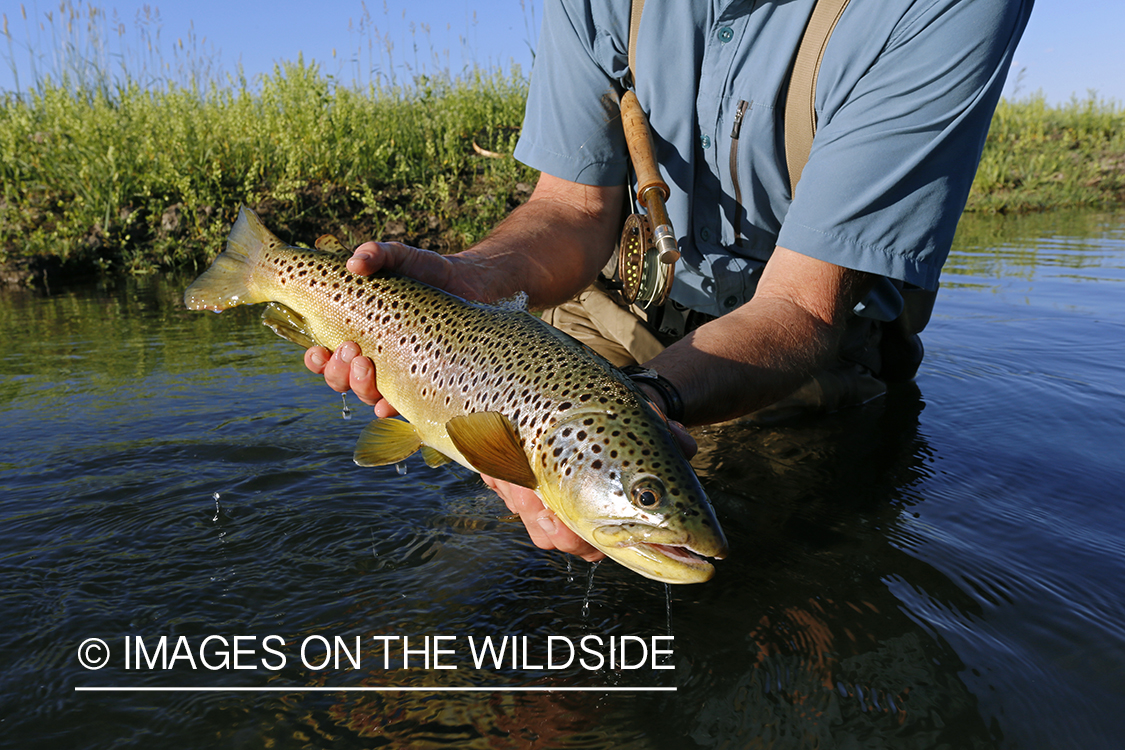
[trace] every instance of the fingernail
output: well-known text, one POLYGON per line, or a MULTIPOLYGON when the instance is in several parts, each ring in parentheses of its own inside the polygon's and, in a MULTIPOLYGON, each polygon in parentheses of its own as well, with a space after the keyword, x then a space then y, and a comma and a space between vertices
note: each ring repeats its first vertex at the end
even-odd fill
POLYGON ((368 364, 368 360, 364 358, 355 358, 352 362, 352 374, 354 378, 365 380, 370 376, 372 367, 368 364))
POLYGON ((364 252, 354 254, 346 263, 346 267, 351 271, 356 272, 363 270, 362 266, 373 257, 370 253, 364 252))
POLYGON ((537 521, 541 528, 549 535, 554 535, 557 531, 557 524, 554 518, 548 515, 544 515, 537 518, 537 521))
POLYGON ((323 353, 319 351, 315 351, 309 356, 313 364, 318 367, 322 367, 326 364, 327 360, 323 353))
POLYGON ((346 364, 351 362, 357 356, 357 346, 348 341, 338 349, 337 356, 340 361, 346 364))

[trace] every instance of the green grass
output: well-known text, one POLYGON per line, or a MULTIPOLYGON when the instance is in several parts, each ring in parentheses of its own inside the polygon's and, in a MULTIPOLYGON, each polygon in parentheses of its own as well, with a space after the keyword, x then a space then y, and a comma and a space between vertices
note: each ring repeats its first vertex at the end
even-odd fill
POLYGON ((1015 100, 1001 100, 995 114, 967 207, 969 211, 999 213, 1022 213, 1063 208, 1090 207, 1107 208, 1125 204, 1125 111, 1116 103, 1099 100, 1094 94, 1059 106, 1049 105, 1041 94, 1015 100))
MULTIPOLYGON (((124 47, 115 53, 104 13, 91 6, 81 12, 63 2, 71 15, 50 28, 57 51, 49 68, 32 59, 33 85, 20 93, 0 92, 0 269, 45 265, 52 275, 148 273, 169 268, 198 267, 217 253, 240 203, 252 206, 285 241, 308 243, 328 231, 350 245, 373 237, 453 252, 473 243, 526 198, 537 175, 509 158, 488 158, 475 153, 474 142, 490 151, 511 154, 528 89, 521 71, 477 70, 461 75, 412 73, 409 85, 384 76, 348 85, 299 58, 254 81, 219 74, 193 41, 174 49, 175 66, 159 57, 157 16, 138 22, 141 56, 124 47)), ((1120 206, 1125 200, 1125 110, 1092 96, 1056 107, 1037 95, 999 103, 967 210, 984 213, 1028 212, 1059 208, 1120 206)), ((4 16, 4 35, 13 72, 16 46, 4 16)))
POLYGON ((73 264, 136 273, 161 267, 196 263, 215 252, 239 203, 261 208, 269 223, 309 243, 322 231, 340 232, 345 243, 374 236, 404 238, 452 251, 471 243, 517 204, 535 175, 511 160, 479 157, 471 146, 476 140, 494 151, 510 153, 526 95, 526 81, 517 70, 507 74, 478 72, 458 80, 420 78, 411 88, 357 90, 340 86, 301 60, 281 66, 252 89, 246 82, 204 90, 170 87, 162 91, 144 90, 132 82, 111 94, 70 90, 50 83, 23 97, 7 96, 0 108, 0 262, 15 256, 53 255, 73 264))

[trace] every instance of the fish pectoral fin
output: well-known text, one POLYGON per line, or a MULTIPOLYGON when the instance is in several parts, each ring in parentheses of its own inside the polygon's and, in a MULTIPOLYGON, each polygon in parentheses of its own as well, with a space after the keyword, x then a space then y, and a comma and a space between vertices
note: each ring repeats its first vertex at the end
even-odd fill
POLYGON ((422 457, 428 467, 433 468, 437 468, 451 461, 452 459, 428 445, 423 445, 421 448, 422 457))
POLYGON ((262 314, 262 323, 281 337, 294 343, 306 349, 319 343, 311 331, 306 318, 290 308, 278 302, 269 302, 262 314))
POLYGON ((361 433, 352 458, 357 465, 368 467, 381 466, 398 463, 413 455, 422 445, 422 441, 413 425, 405 421, 387 418, 375 420, 367 425, 361 433))
POLYGON ((514 426, 506 416, 497 412, 477 412, 453 418, 446 425, 447 433, 459 452, 478 471, 501 480, 532 489, 537 488, 538 482, 531 468, 514 426))
POLYGON ((326 234, 317 238, 314 244, 316 249, 325 252, 335 254, 348 254, 348 252, 339 240, 334 235, 326 234))

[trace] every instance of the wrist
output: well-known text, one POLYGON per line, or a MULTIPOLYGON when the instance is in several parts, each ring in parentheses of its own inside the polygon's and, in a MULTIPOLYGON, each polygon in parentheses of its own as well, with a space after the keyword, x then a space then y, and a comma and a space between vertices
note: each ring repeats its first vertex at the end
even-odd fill
POLYGON ((684 410, 683 401, 676 387, 669 381, 654 370, 641 366, 629 366, 621 369, 623 373, 630 377, 646 394, 655 394, 659 397, 656 402, 663 405, 663 413, 668 420, 682 423, 684 416, 684 410))

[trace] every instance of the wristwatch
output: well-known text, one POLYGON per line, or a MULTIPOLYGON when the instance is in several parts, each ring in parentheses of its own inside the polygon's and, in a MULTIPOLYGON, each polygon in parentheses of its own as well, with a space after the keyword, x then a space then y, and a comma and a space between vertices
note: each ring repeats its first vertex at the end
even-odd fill
POLYGON ((659 394, 664 402, 664 414, 668 420, 682 422, 684 409, 682 399, 678 391, 672 383, 652 369, 637 365, 622 367, 621 371, 635 382, 649 386, 659 394))

